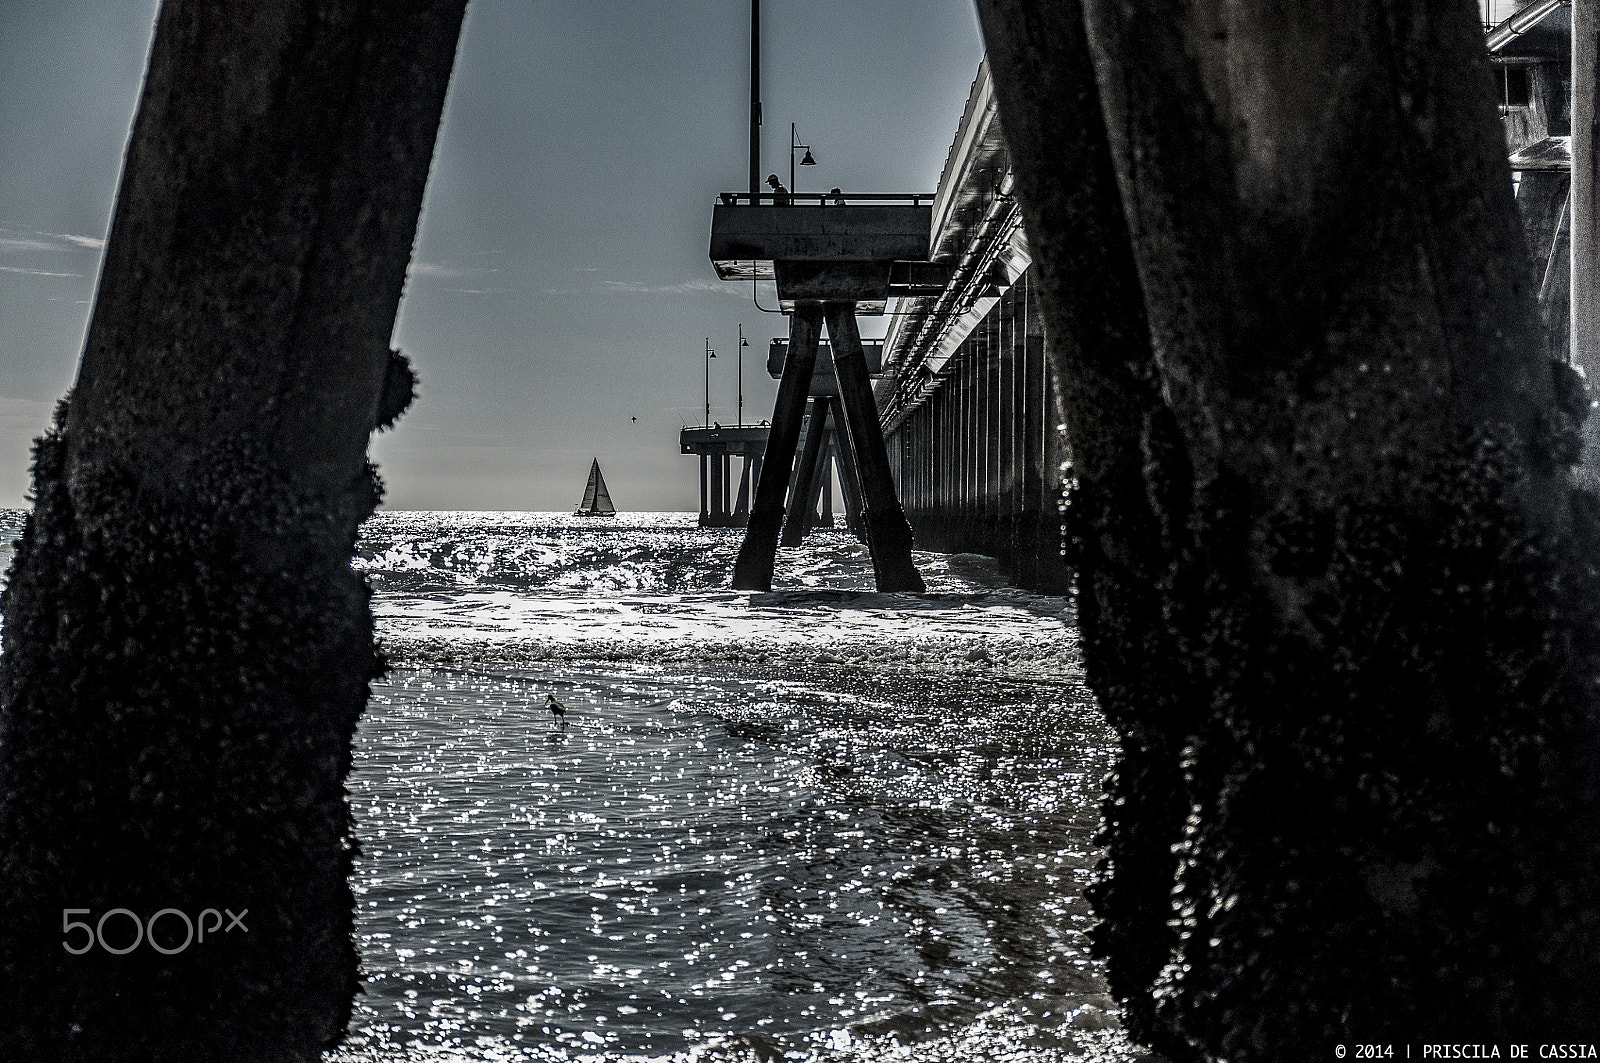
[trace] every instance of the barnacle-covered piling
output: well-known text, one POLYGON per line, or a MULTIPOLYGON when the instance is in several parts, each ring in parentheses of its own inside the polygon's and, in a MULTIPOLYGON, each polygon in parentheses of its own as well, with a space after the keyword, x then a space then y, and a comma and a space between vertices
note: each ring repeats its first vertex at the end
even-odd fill
POLYGON ((1076 478, 1068 521, 1090 683, 1124 746, 1108 790, 1097 943, 1131 1031, 1175 1060, 1275 1061, 1324 1057, 1342 1042, 1592 1041, 1600 992, 1600 701, 1600 505, 1572 479, 1587 397, 1573 372, 1546 359, 1477 23, 1469 7, 1368 0, 1352 5, 1144 4, 983 0, 979 3, 1064 401, 1076 478))
POLYGON ((355 846, 344 783, 355 725, 380 667, 364 581, 349 567, 357 531, 380 493, 365 451, 373 429, 394 423, 415 390, 408 363, 388 348, 466 0, 167 0, 160 13, 78 381, 36 452, 33 507, 9 577, 0 691, 0 1057, 33 1060, 314 1060, 343 1034, 357 980, 348 876, 355 846))

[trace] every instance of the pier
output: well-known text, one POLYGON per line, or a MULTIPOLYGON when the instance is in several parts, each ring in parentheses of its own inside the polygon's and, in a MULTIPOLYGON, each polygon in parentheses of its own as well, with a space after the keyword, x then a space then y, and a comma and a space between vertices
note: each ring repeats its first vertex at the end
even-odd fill
MULTIPOLYGON (((818 347, 808 395, 809 409, 802 430, 803 447, 792 474, 781 540, 781 546, 798 546, 814 525, 832 525, 832 482, 837 474, 843 498, 846 528, 865 541, 860 482, 844 419, 831 344, 822 341, 818 347)), ((788 340, 780 338, 773 340, 769 350, 768 373, 775 379, 781 379, 788 356, 788 340)), ((877 378, 882 372, 882 341, 864 341, 862 347, 869 378, 877 378)))
POLYGON ((697 455, 699 459, 700 489, 699 526, 704 527, 741 527, 747 524, 752 484, 758 481, 770 429, 766 426, 728 426, 715 425, 708 427, 685 427, 680 434, 680 453, 697 455), (732 461, 735 456, 743 459, 737 490, 732 487, 732 461))
POLYGON ((898 498, 856 319, 857 313, 881 314, 897 287, 896 262, 926 263, 933 197, 919 194, 832 194, 810 197, 752 192, 721 194, 713 210, 709 255, 721 280, 775 280, 781 306, 790 316, 790 336, 764 460, 732 582, 739 589, 769 590, 803 418, 807 408, 823 327, 828 331, 842 423, 860 490, 862 519, 879 591, 921 591, 925 587, 911 559, 912 532, 898 498))
MULTIPOLYGON (((771 434, 733 585, 767 590, 776 548, 800 543, 827 475, 828 459, 837 462, 848 522, 864 534, 880 572, 879 589, 920 589, 909 547, 996 556, 1014 584, 1059 593, 1068 586, 1060 535, 1066 444, 1019 207, 1012 196, 1009 163, 985 63, 980 70, 938 188, 932 196, 723 193, 714 207, 710 253, 720 279, 775 280, 782 309, 791 316, 791 337, 774 341, 768 369, 781 380, 771 434), (883 343, 862 344, 855 330, 855 314, 885 314, 891 295, 898 301, 883 343), (798 466, 794 460, 804 417, 807 428, 798 466), (832 343, 817 339, 825 315, 832 343)), ((702 470, 702 523, 742 523, 748 467, 734 512, 726 504, 728 473, 712 462, 708 510, 706 473, 702 470)))
POLYGON ((1060 549, 1064 470, 1069 459, 1059 401, 1046 350, 1047 341, 1019 207, 1013 195, 1009 155, 999 125, 987 61, 980 67, 935 196, 929 256, 943 272, 901 298, 884 344, 885 372, 875 392, 894 467, 895 480, 920 548, 948 552, 974 552, 998 557, 1011 582, 1030 589, 1065 593, 1069 575, 1060 549))

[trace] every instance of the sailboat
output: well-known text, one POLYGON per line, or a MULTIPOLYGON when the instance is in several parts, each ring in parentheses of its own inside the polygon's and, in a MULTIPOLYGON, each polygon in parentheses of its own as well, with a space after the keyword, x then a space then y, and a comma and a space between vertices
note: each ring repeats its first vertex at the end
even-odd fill
POLYGON ((576 515, 608 517, 613 516, 616 511, 611 499, 597 460, 594 458, 583 497, 576 510, 576 515))

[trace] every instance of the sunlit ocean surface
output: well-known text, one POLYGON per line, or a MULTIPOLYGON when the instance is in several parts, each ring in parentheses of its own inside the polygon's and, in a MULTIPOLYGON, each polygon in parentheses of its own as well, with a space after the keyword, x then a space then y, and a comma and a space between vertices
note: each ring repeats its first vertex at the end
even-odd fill
POLYGON ((1111 738, 1084 687, 1066 601, 1007 589, 990 559, 918 553, 927 595, 877 595, 865 549, 844 532, 818 531, 802 549, 780 551, 775 593, 753 594, 725 588, 742 531, 696 528, 693 514, 623 514, 609 521, 536 513, 380 513, 366 526, 357 563, 372 578, 381 639, 393 666, 363 718, 350 787, 362 848, 355 879, 358 942, 366 975, 347 1046, 328 1062, 499 1060, 1146 1060, 1125 1038, 1085 941, 1099 784, 1109 766, 1111 738), (564 726, 544 708, 551 692, 568 708, 564 726))

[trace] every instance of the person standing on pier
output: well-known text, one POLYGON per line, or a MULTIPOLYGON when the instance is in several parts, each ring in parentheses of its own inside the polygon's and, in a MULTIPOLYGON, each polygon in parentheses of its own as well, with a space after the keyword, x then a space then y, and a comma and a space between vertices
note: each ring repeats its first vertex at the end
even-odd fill
POLYGON ((788 188, 782 183, 777 174, 769 174, 766 182, 773 188, 773 205, 786 206, 791 204, 791 194, 788 188))

